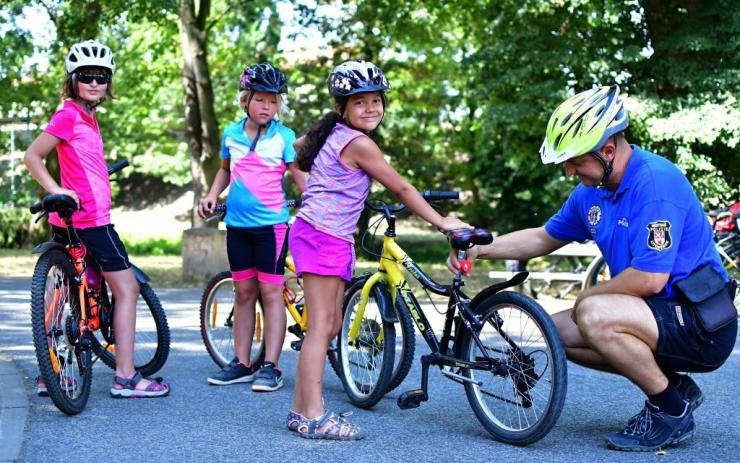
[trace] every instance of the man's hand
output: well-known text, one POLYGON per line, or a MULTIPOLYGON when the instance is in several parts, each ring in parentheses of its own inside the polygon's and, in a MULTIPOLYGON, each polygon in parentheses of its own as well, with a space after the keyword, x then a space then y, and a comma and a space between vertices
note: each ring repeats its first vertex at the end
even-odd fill
MULTIPOLYGON (((460 271, 460 263, 457 257, 458 250, 452 249, 448 258, 446 262, 447 267, 451 273, 456 274, 460 271)), ((467 250, 467 259, 471 261, 475 260, 479 252, 478 246, 474 246, 467 250)))

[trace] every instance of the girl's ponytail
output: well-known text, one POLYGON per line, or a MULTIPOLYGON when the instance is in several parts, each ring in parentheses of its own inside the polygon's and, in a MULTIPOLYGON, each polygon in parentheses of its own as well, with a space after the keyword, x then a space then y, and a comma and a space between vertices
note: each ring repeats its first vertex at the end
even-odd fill
POLYGON ((297 152, 296 161, 300 170, 309 172, 317 155, 334 127, 339 123, 344 123, 342 116, 337 111, 330 111, 325 114, 322 119, 313 125, 306 134, 302 143, 297 152))

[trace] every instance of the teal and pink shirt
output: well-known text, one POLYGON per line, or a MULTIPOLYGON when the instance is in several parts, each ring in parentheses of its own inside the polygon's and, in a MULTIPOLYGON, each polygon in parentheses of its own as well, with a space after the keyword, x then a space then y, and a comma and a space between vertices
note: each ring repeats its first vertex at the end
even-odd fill
POLYGON ((230 160, 230 184, 227 199, 227 214, 224 220, 227 226, 248 228, 287 223, 290 217, 282 185, 282 180, 288 164, 294 161, 295 155, 293 144, 295 137, 295 132, 275 120, 271 120, 255 145, 254 150, 250 151, 253 142, 245 133, 244 129, 246 117, 226 127, 222 142, 221 158, 230 160))
MULTIPOLYGON (((62 107, 54 113, 44 131, 62 140, 56 145, 61 175, 61 187, 76 191, 82 208, 73 214, 72 219, 74 227, 82 229, 110 224, 111 187, 104 157, 104 145, 98 124, 94 114, 89 114, 77 103, 71 100, 65 100, 62 107)), ((49 214, 49 223, 58 226, 65 226, 56 214, 49 214)))
POLYGON ((297 215, 320 231, 354 244, 354 233, 372 182, 371 178, 363 169, 347 167, 341 160, 341 152, 351 141, 365 134, 339 123, 332 130, 314 161, 302 200, 302 205, 297 215))

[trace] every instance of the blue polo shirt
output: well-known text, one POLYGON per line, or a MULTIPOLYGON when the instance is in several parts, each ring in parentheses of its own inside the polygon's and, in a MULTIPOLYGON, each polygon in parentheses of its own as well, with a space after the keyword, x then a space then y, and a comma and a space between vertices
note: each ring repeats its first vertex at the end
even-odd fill
POLYGON ((628 162, 625 173, 616 192, 579 184, 561 208, 544 226, 548 234, 561 241, 577 241, 594 240, 608 263, 611 274, 615 276, 629 267, 646 272, 669 273, 670 277, 662 294, 668 297, 674 296, 674 283, 686 277, 697 268, 709 262, 728 280, 727 272, 723 267, 713 241, 713 233, 700 202, 688 180, 676 166, 664 158, 633 145, 633 152, 628 162))

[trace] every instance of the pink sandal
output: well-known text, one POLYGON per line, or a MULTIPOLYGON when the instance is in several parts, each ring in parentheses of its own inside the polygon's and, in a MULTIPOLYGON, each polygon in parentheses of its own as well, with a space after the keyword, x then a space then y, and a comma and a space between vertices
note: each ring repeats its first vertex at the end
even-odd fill
POLYGON ((113 385, 110 390, 111 396, 115 398, 150 398, 163 397, 169 394, 170 388, 168 384, 164 382, 163 378, 159 377, 155 378, 145 378, 152 382, 143 390, 137 390, 136 386, 144 379, 140 373, 136 372, 132 378, 114 376, 113 385), (121 387, 117 389, 116 385, 121 387))

